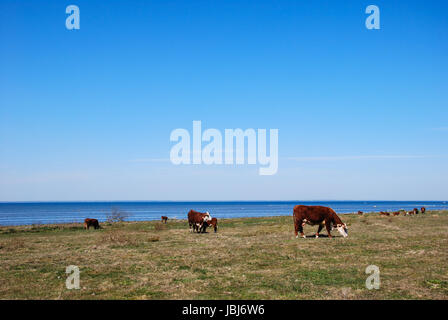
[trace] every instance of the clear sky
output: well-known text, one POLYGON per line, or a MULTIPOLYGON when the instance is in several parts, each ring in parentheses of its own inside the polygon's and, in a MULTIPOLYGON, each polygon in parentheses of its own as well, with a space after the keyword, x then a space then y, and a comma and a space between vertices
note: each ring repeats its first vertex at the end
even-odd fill
POLYGON ((85 0, 61 1, 1 0, 0 5, 0 201, 97 200, 442 200, 448 200, 448 35, 448 1, 297 1, 210 1, 111 1, 85 0), (169 140, 171 131, 177 128, 192 130, 192 120, 201 120, 204 128, 254 128, 279 129, 279 167, 276 176, 259 176, 258 165, 231 166, 173 165, 167 160, 173 143, 169 140), (380 8, 381 30, 367 30, 365 8, 372 3, 380 8), (72 3, 80 7, 80 30, 67 30, 65 8, 72 3))

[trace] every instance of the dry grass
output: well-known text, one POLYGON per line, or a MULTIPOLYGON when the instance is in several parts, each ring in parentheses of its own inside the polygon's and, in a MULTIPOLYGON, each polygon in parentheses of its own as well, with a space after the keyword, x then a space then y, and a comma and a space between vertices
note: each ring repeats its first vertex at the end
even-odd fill
MULTIPOLYGON (((83 230, 81 224, 9 227, 0 227, 0 298, 5 299, 301 299, 448 299, 448 212, 430 212, 424 215, 385 217, 374 214, 341 216, 349 226, 349 237, 294 239, 292 217, 221 219, 219 233, 190 234, 185 220, 170 220, 163 226, 159 221, 145 222, 125 222, 106 224, 99 230, 83 230), (65 288, 65 267, 76 264, 81 270, 81 290, 69 290, 65 288), (365 268, 372 264, 380 267, 381 285, 380 290, 367 290, 365 268)), ((305 226, 305 232, 309 235, 314 234, 316 227, 305 226)))

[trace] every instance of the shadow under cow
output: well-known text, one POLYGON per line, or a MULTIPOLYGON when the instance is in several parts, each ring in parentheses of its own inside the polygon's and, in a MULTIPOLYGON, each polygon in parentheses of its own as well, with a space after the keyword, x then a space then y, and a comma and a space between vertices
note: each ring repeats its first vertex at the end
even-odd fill
MULTIPOLYGON (((306 238, 316 238, 316 234, 314 233, 315 234, 305 235, 306 238)), ((328 234, 319 234, 319 238, 329 238, 328 234)), ((332 238, 344 238, 340 235, 332 235, 332 238)))

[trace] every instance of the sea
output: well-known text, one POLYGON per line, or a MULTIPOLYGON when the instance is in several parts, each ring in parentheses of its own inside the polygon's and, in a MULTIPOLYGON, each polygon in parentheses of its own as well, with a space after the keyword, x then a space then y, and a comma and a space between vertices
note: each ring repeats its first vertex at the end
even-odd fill
POLYGON ((360 211, 367 212, 394 211, 402 209, 407 210, 424 207, 428 210, 448 210, 448 201, 232 201, 220 202, 216 201, 208 202, 185 202, 169 201, 165 202, 149 201, 118 201, 114 202, 0 202, 0 225, 5 226, 62 223, 82 222, 86 218, 94 218, 104 222, 113 211, 119 211, 127 221, 138 221, 159 220, 162 215, 172 219, 186 219, 188 211, 192 209, 202 212, 209 211, 212 217, 221 218, 232 218, 278 216, 291 216, 294 206, 298 204, 309 205, 320 205, 330 207, 339 214, 346 214, 360 211))

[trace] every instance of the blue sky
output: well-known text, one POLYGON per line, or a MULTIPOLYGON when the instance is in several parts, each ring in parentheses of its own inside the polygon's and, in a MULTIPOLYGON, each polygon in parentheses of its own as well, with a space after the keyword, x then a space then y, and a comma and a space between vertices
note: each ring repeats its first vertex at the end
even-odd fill
POLYGON ((0 6, 0 201, 91 200, 310 200, 448 200, 448 80, 447 1, 96 1, 18 1, 2 0, 0 6), (175 166, 167 161, 172 144, 169 139, 171 131, 177 128, 192 129, 192 120, 201 120, 204 128, 256 128, 279 128, 279 170, 274 176, 258 176, 258 165, 232 166, 175 166), (65 7, 71 4, 79 5, 81 15, 81 30, 67 30, 65 7), (380 8, 381 30, 367 30, 365 8, 372 3, 380 8))

